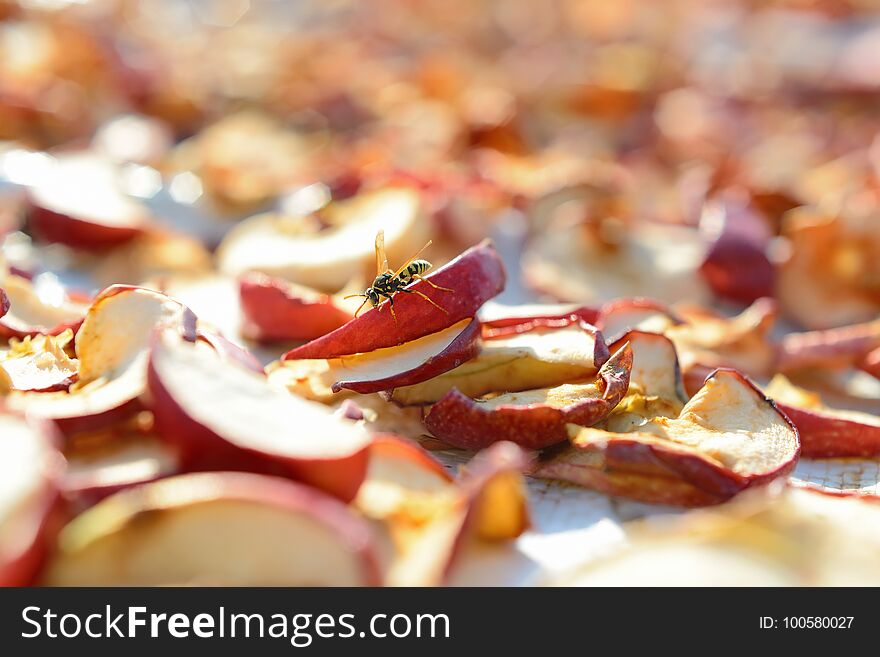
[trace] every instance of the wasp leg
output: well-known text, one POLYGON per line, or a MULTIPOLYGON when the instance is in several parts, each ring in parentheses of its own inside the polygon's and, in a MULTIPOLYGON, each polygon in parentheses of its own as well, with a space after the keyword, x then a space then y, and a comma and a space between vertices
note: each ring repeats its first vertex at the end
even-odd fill
POLYGON ((415 290, 407 289, 403 289, 399 291, 410 294, 415 294, 421 297, 430 303, 435 307, 443 312, 448 315, 449 313, 448 311, 422 292, 415 290))
POLYGON ((368 298, 364 300, 364 301, 359 307, 354 316, 356 318, 358 317, 360 313, 363 309, 366 304, 367 304, 369 300, 368 298))
POLYGON ((414 274, 412 278, 422 281, 428 284, 434 288, 443 291, 454 292, 454 290, 452 289, 440 286, 434 283, 428 279, 421 276, 422 275, 414 274))
MULTIPOLYGON (((379 293, 387 299, 387 304, 396 325, 398 323, 396 313, 394 309, 394 300, 392 295, 389 294, 379 293)), ((386 304, 382 303, 384 304, 380 304, 379 309, 386 304)))

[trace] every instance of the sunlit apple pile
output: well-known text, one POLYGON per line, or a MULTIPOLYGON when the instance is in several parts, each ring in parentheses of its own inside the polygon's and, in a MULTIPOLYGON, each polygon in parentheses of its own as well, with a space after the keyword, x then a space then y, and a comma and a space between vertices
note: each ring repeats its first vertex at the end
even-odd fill
MULTIPOLYGON (((162 44, 150 43, 150 76, 101 44, 93 18, 42 9, 0 9, 0 45, 34 55, 29 63, 0 61, 0 232, 0 585, 444 585, 477 547, 510 544, 543 522, 530 512, 529 488, 539 481, 663 508, 669 518, 627 527, 630 545, 605 558, 537 581, 554 584, 880 584, 880 510, 875 481, 836 488, 792 476, 800 461, 828 459, 880 472, 880 196, 872 129, 864 117, 876 105, 855 80, 796 78, 818 96, 807 105, 781 54, 764 100, 741 102, 748 89, 717 90, 657 44, 659 28, 621 46, 614 26, 637 22, 626 1, 609 14, 598 1, 572 22, 613 53, 629 85, 617 89, 607 75, 574 85, 555 80, 552 95, 517 86, 524 59, 496 59, 465 49, 403 71, 361 31, 325 70, 287 71, 245 103, 217 81, 207 90, 176 79, 201 62, 166 68, 162 44), (394 295, 394 314, 387 304, 356 311, 376 273, 375 238, 381 229, 392 269, 432 241, 428 279, 394 295), (44 96, 60 79, 76 83, 93 104, 74 96, 53 106, 44 96), (649 65, 655 48, 681 66, 655 71, 649 65), (345 92, 333 74, 360 70, 365 76, 345 92)), ((340 28, 278 55, 285 62, 303 62, 318 44, 349 42, 340 28)), ((409 44, 418 18, 391 2, 406 18, 380 32, 392 43, 409 44)), ((757 10, 738 17, 744 27, 776 23, 757 10)), ((504 27, 527 32, 528 20, 504 27)))

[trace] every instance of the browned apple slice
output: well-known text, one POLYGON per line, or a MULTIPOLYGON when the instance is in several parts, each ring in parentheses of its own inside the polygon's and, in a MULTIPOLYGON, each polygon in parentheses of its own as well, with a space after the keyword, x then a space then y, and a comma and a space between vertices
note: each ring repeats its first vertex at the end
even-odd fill
POLYGON ((0 285, 3 289, 7 311, 0 316, 0 337, 13 337, 22 338, 27 336, 41 334, 56 335, 68 329, 77 330, 89 305, 73 301, 65 296, 59 299, 49 299, 41 297, 31 281, 19 276, 7 274, 0 285))
POLYGON ((157 434, 180 449, 184 467, 200 469, 231 469, 282 474, 311 484, 347 501, 354 497, 365 475, 368 459, 369 434, 356 423, 336 417, 331 409, 273 388, 264 377, 236 363, 223 359, 213 350, 186 342, 174 334, 165 332, 157 340, 150 353, 148 379, 157 434))
POLYGON ((284 360, 270 368, 273 383, 295 391, 304 383, 314 391, 308 397, 324 398, 327 387, 334 393, 345 389, 365 394, 418 384, 454 369, 473 358, 479 351, 480 325, 478 321, 465 319, 450 327, 406 343, 402 346, 378 349, 371 352, 322 361, 284 360))
POLYGON ((239 288, 241 307, 245 323, 244 330, 249 338, 261 341, 296 340, 314 340, 334 330, 353 319, 355 310, 344 306, 332 296, 280 279, 257 273, 253 273, 239 278, 239 288))
POLYGON ((376 275, 374 247, 377 232, 384 230, 389 259, 393 263, 402 264, 429 240, 429 226, 420 207, 420 197, 414 189, 389 188, 359 194, 350 199, 320 207, 321 221, 314 221, 314 217, 296 216, 258 215, 240 223, 225 237, 218 250, 218 268, 224 273, 236 276, 251 271, 257 271, 326 292, 337 292, 356 276, 376 275), (322 230, 315 228, 315 224, 328 226, 322 230))
MULTIPOLYGON (((659 500, 655 489, 670 480, 687 484, 687 489, 696 488, 718 501, 728 498, 750 486, 766 482, 785 475, 795 466, 800 450, 797 431, 787 418, 744 376, 732 370, 718 370, 685 406, 677 418, 656 417, 624 433, 614 433, 591 428, 571 427, 571 447, 541 466, 540 476, 559 477, 589 485, 599 477, 595 470, 642 476, 652 480, 651 485, 620 492, 647 502, 659 500)), ((669 501, 670 496, 662 496, 664 503, 669 501)))
POLYGON ((57 156, 46 174, 29 192, 31 227, 38 236, 47 241, 58 242, 77 248, 102 249, 129 241, 144 231, 152 223, 147 209, 120 189, 117 166, 111 160, 95 153, 81 152, 57 156))
POLYGON ((393 586, 436 586, 445 584, 456 567, 467 555, 469 543, 475 540, 502 541, 517 537, 530 526, 528 505, 521 473, 532 465, 524 451, 510 443, 497 443, 476 456, 465 468, 456 489, 459 493, 435 497, 432 505, 418 513, 403 517, 390 528, 396 552, 386 575, 386 584, 393 586))
POLYGON ((47 335, 29 336, 21 340, 11 338, 8 351, 0 355, 0 377, 6 384, 0 383, 0 387, 5 387, 6 392, 13 390, 46 392, 66 390, 75 382, 78 370, 78 363, 76 359, 71 359, 65 349, 73 339, 73 332, 69 329, 56 336, 47 335))
POLYGON ((596 379, 587 383, 574 383, 516 393, 506 393, 487 398, 473 399, 454 389, 433 405, 425 418, 425 424, 434 436, 452 445, 468 449, 480 449, 498 441, 510 441, 530 449, 540 449, 564 441, 567 437, 567 424, 590 426, 605 418, 627 394, 633 351, 625 344, 600 369, 596 379))
POLYGON ((391 394, 391 400, 403 405, 416 405, 436 402, 454 388, 468 397, 475 397, 494 392, 512 392, 553 386, 572 381, 592 378, 609 357, 608 348, 601 333, 588 324, 567 318, 558 325, 518 325, 523 330, 508 334, 502 332, 483 339, 480 351, 474 358, 455 369, 417 385, 396 387, 391 394))
POLYGON ((369 310, 332 332, 285 354, 284 359, 333 358, 390 347, 398 346, 447 328, 463 320, 475 317, 482 304, 500 293, 505 285, 506 275, 502 261, 491 242, 486 241, 462 253, 458 258, 428 275, 429 282, 419 280, 407 289, 429 296, 433 304, 416 294, 398 293, 394 298, 397 321, 389 312, 387 302, 369 310), (445 287, 453 291, 438 290, 433 286, 445 287))
POLYGON ((764 392, 774 400, 797 427, 800 437, 803 456, 810 458, 860 457, 872 457, 880 455, 880 418, 873 414, 832 408, 824 404, 820 395, 794 385, 782 374, 775 376, 764 392))
POLYGON ((60 480, 64 469, 64 460, 54 446, 55 436, 45 424, 26 420, 18 415, 0 412, 0 586, 23 586, 31 584, 42 566, 57 531, 60 480))
POLYGON ((157 329, 170 328, 189 341, 196 338, 195 316, 185 306, 163 294, 143 288, 124 286, 111 286, 96 297, 76 335, 75 349, 78 361, 77 382, 65 392, 14 392, 7 396, 7 405, 55 421, 65 434, 103 427, 131 414, 140 407, 140 396, 146 391, 146 365, 151 335, 157 329))
POLYGON ((45 584, 62 586, 241 585, 284 586, 325 585, 347 586, 376 585, 379 581, 372 534, 368 525, 336 500, 312 488, 283 479, 248 473, 220 472, 175 476, 117 493, 77 517, 60 534, 57 553, 47 571, 45 584))

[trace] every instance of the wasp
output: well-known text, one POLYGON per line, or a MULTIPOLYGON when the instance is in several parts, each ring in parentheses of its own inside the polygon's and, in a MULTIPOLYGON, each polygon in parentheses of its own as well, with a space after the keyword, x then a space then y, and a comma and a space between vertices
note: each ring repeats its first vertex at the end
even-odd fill
POLYGON ((429 241, 419 251, 397 270, 393 271, 389 268, 384 241, 384 231, 380 230, 377 234, 375 244, 377 275, 371 285, 361 294, 350 295, 344 298, 364 297, 364 301, 358 309, 354 316, 359 315, 364 306, 369 303, 381 311, 381 304, 387 299, 389 309, 396 324, 397 318, 394 308, 394 295, 399 292, 418 295, 443 312, 449 314, 446 310, 421 291, 411 289, 407 287, 416 281, 423 281, 432 287, 439 290, 453 292, 452 289, 439 286, 422 276, 433 267, 431 263, 418 257, 433 243, 429 241))

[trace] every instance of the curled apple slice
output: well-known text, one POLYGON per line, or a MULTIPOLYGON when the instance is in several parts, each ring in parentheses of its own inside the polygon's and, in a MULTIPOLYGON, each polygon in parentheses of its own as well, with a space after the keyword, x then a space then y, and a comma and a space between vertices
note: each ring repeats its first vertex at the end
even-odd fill
POLYGON ((450 444, 467 449, 480 449, 498 441, 510 441, 530 449, 540 449, 564 441, 568 436, 566 426, 570 424, 589 426, 605 418, 627 394, 633 351, 625 344, 599 370, 596 380, 585 383, 564 384, 556 387, 501 394, 483 399, 473 399, 454 389, 433 405, 425 418, 425 425, 438 438, 450 444))
POLYGON ((239 279, 239 289, 241 308, 245 322, 244 330, 249 338, 261 341, 292 340, 314 340, 334 330, 353 319, 355 311, 342 305, 332 296, 264 274, 255 273, 243 276, 239 279))
POLYGON ((120 189, 117 165, 111 160, 95 153, 81 152, 57 156, 40 182, 29 190, 30 220, 33 231, 44 240, 62 243, 75 248, 101 249, 127 242, 143 232, 152 223, 147 209, 120 189))
POLYGON ((68 389, 75 381, 78 369, 78 361, 69 357, 65 349, 73 338, 73 332, 69 328, 57 336, 41 335, 34 337, 26 336, 23 340, 11 339, 9 349, 0 358, 0 377, 7 382, 6 390, 49 392, 68 389))
POLYGON ((327 292, 337 291, 355 276, 375 274, 374 244, 378 230, 384 230, 388 255, 392 263, 402 263, 428 241, 428 223, 420 208, 420 199, 417 191, 401 188, 391 188, 360 194, 351 199, 330 204, 321 209, 321 220, 330 227, 320 230, 310 228, 309 217, 261 215, 242 221, 225 237, 218 250, 218 267, 222 272, 236 276, 252 270, 327 292))
POLYGON ((275 477, 247 473, 219 472, 175 476, 117 493, 83 513, 62 530, 56 554, 46 573, 45 584, 62 586, 241 585, 269 586, 335 585, 340 586, 377 585, 379 580, 371 528, 336 500, 312 488, 275 477))
POLYGON ((782 374, 775 376, 764 392, 775 401, 783 412, 793 421, 799 432, 803 456, 810 458, 862 457, 872 457, 880 455, 880 417, 869 413, 832 408, 824 404, 820 395, 794 385, 782 374))
POLYGON ((391 394, 391 400, 403 405, 416 405, 436 402, 454 388, 468 397, 475 397, 494 392, 514 392, 558 385, 564 383, 593 377, 609 356, 608 348, 601 333, 593 327, 569 316, 558 325, 548 326, 530 324, 512 333, 491 333, 487 339, 485 330, 481 348, 476 357, 455 369, 417 385, 396 387, 391 394))
POLYGON ((313 390, 309 397, 326 398, 327 387, 334 393, 345 389, 364 394, 389 390, 402 386, 411 386, 433 378, 458 367, 475 356, 479 349, 480 325, 478 321, 465 319, 450 327, 406 343, 402 346, 378 349, 371 352, 322 361, 283 360, 270 368, 273 384, 283 386, 294 392, 304 384, 313 390))
POLYGON ((140 407, 139 397, 146 391, 146 363, 152 332, 162 328, 173 329, 185 339, 195 340, 195 316, 185 306, 163 294, 143 288, 124 286, 112 286, 99 294, 92 303, 76 335, 75 348, 78 361, 77 382, 64 392, 14 392, 7 397, 7 405, 56 422, 65 434, 100 428, 129 415, 140 407))
POLYGON ((55 517, 58 506, 60 481, 64 468, 64 461, 53 445, 56 439, 47 426, 27 420, 18 415, 0 412, 0 587, 30 585, 42 565, 54 538, 56 527, 55 517))
POLYGON ((528 502, 521 473, 531 467, 531 461, 523 450, 511 443, 497 443, 476 456, 465 468, 451 494, 433 497, 433 504, 424 506, 421 513, 390 526, 396 552, 386 575, 386 584, 393 586, 436 586, 445 584, 461 561, 467 558, 469 544, 475 540, 500 541, 514 539, 530 527, 528 502))
POLYGON ((664 333, 673 327, 684 323, 669 306, 655 300, 642 298, 627 298, 610 301, 601 307, 597 314, 596 325, 609 340, 617 340, 619 336, 630 330, 634 329, 659 333, 664 333))
POLYGON ((509 306, 501 306, 501 304, 485 304, 479 313, 483 328, 483 338, 503 337, 529 331, 542 327, 564 327, 574 323, 583 322, 594 325, 599 312, 593 307, 571 304, 540 304, 509 306))
POLYGON ((32 282, 20 276, 9 274, 3 277, 2 288, 6 303, 7 312, 0 315, 0 336, 22 338, 32 335, 42 334, 55 335, 67 329, 76 330, 82 321, 88 306, 71 300, 65 296, 59 299, 49 299, 40 295, 32 282))
POLYGON ((233 469, 282 474, 311 484, 348 501, 354 497, 365 475, 368 459, 369 434, 355 423, 336 417, 329 408, 273 388, 264 377, 238 364, 221 358, 214 350, 185 342, 176 334, 165 332, 156 341, 150 353, 148 379, 157 434, 164 440, 180 449, 184 467, 199 469, 233 469))
MULTIPOLYGON (((605 471, 648 478, 651 485, 624 489, 618 493, 649 502, 663 501, 668 503, 676 495, 656 495, 656 490, 670 480, 687 484, 687 492, 697 489, 719 502, 750 486, 766 482, 785 475, 795 466, 800 450, 797 431, 787 418, 747 379, 735 371, 719 369, 684 407, 677 418, 656 417, 625 433, 614 433, 591 428, 572 427, 570 431, 571 447, 542 464, 538 474, 552 478, 562 478, 589 486, 605 471)), ((617 494, 609 485, 602 489, 617 494)), ((681 504, 690 498, 683 494, 681 504)))
POLYGON ((430 282, 418 281, 407 289, 426 295, 443 310, 416 294, 398 293, 394 297, 397 322, 390 314, 387 301, 377 308, 372 308, 334 331, 285 354, 284 359, 301 359, 332 358, 398 346, 447 328, 463 320, 475 317, 482 304, 500 293, 505 286, 506 274, 500 257, 490 242, 486 241, 463 253, 457 258, 429 275, 430 282), (434 288, 434 285, 451 289, 451 292, 434 288))

